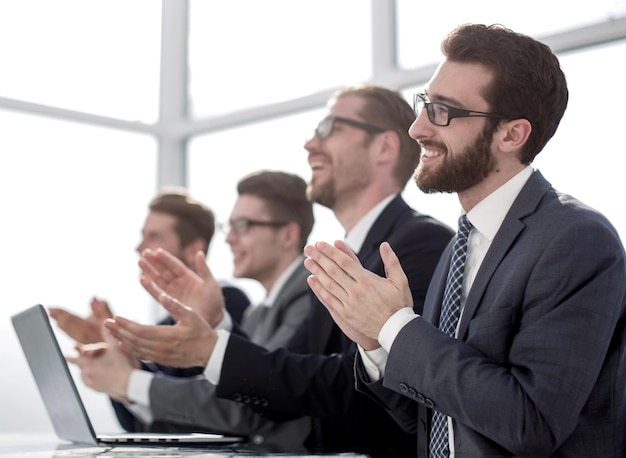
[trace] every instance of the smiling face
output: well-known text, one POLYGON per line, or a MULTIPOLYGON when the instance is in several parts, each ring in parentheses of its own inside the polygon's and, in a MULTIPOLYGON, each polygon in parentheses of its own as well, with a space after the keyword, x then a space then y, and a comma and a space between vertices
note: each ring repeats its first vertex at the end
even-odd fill
POLYGON ((140 243, 135 249, 140 256, 143 250, 148 248, 154 250, 161 248, 166 250, 187 264, 188 260, 184 256, 180 238, 175 229, 177 222, 177 217, 166 213, 150 211, 144 223, 141 233, 142 238, 140 243))
MULTIPOLYGON (((306 142, 305 147, 309 154, 308 161, 312 171, 311 179, 307 191, 307 195, 310 201, 318 203, 334 210, 339 205, 344 205, 360 194, 369 184, 373 166, 368 147, 374 134, 369 133, 357 127, 340 122, 335 122, 331 136, 324 139, 314 136, 306 142)), ((350 95, 337 98, 330 107, 328 115, 346 118, 357 121, 367 122, 357 114, 365 102, 358 96, 350 95)))
MULTIPOLYGON (((454 118, 448 126, 436 126, 429 121, 427 111, 423 110, 409 129, 409 134, 420 143, 422 150, 421 161, 415 173, 415 180, 419 188, 426 192, 462 192, 470 190, 487 180, 497 171, 499 158, 493 151, 492 142, 493 136, 487 118, 479 117, 454 118)), ((482 65, 444 61, 440 66, 428 85, 427 96, 430 102, 440 102, 456 108, 488 112, 490 107, 481 95, 481 90, 494 78, 489 70, 482 65)))
MULTIPOLYGON (((227 234, 226 241, 230 246, 233 255, 234 269, 234 276, 238 278, 249 278, 259 281, 268 291, 283 270, 298 256, 297 239, 292 240, 287 237, 288 226, 272 226, 252 225, 244 232, 237 234, 232 230, 227 234)), ((230 216, 231 221, 242 219, 257 221, 270 222, 274 221, 263 199, 257 196, 249 194, 243 194, 238 197, 230 216)))

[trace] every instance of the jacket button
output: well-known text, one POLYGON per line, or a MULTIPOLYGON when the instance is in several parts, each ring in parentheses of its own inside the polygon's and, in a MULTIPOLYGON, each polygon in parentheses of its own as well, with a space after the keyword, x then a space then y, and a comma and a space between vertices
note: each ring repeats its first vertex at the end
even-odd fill
POLYGON ((242 397, 240 393, 237 393, 233 394, 233 400, 236 402, 240 402, 242 401, 242 397))
POLYGON ((425 398, 424 405, 432 410, 435 406, 434 402, 430 399, 429 398, 425 398))
POLYGON ((403 393, 407 393, 409 388, 408 387, 406 384, 402 383, 400 385, 400 391, 403 393))
POLYGON ((417 394, 416 399, 417 402, 421 404, 424 404, 425 402, 425 397, 421 394, 417 394))
POLYGON ((414 389, 410 388, 408 390, 408 395, 413 398, 415 398, 417 396, 417 392, 414 389))
POLYGON ((251 439, 252 439, 253 444, 258 445, 260 445, 264 443, 265 441, 264 436, 263 436, 259 434, 255 434, 257 435, 253 435, 251 439))

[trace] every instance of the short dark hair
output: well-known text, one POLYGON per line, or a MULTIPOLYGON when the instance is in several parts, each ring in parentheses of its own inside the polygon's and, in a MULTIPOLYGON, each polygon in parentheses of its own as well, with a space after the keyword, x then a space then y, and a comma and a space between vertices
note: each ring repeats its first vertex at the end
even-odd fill
POLYGON ((365 103, 358 115, 367 122, 385 129, 395 131, 400 138, 400 153, 394 171, 394 175, 399 186, 403 189, 414 173, 420 158, 420 145, 410 137, 408 130, 415 119, 415 115, 412 107, 400 93, 394 90, 370 83, 362 84, 343 88, 334 95, 334 99, 349 96, 356 96, 361 98, 365 103))
POLYGON ((184 248, 195 239, 200 238, 206 242, 205 255, 207 251, 215 231, 215 220, 213 211, 204 204, 190 196, 186 190, 181 188, 168 188, 163 190, 153 198, 149 205, 150 211, 168 214, 177 218, 177 221, 173 229, 180 238, 181 246, 184 248))
MULTIPOLYGON (((526 35, 514 32, 500 25, 464 24, 452 31, 444 40, 441 47, 444 56, 450 61, 482 64, 493 71, 495 77, 483 96, 490 106, 489 111, 500 113, 513 119, 520 118, 528 119, 532 126, 532 131, 522 151, 520 159, 522 163, 529 164, 543 148, 556 131, 564 113, 568 102, 568 92, 566 80, 557 58, 548 46, 526 35)), ((500 121, 492 119, 492 131, 496 128, 500 121)))
POLYGON ((306 195, 307 183, 300 177, 294 174, 280 171, 262 170, 243 177, 238 183, 237 190, 239 195, 250 194, 258 197, 266 201, 268 211, 276 221, 295 222, 300 228, 300 244, 302 250, 306 244, 314 223, 313 204, 308 200, 306 195))

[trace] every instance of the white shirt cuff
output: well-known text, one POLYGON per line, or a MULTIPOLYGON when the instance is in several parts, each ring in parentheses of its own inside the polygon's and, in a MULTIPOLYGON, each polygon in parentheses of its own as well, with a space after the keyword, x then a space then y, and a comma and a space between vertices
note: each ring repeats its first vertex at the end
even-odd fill
POLYGON ((222 329, 217 330, 218 337, 217 341, 209 360, 204 372, 204 374, 207 380, 214 385, 218 385, 220 380, 222 367, 226 349, 231 333, 222 329))
POLYGON ((134 369, 131 374, 129 380, 127 396, 130 402, 123 403, 129 411, 143 422, 149 424, 153 422, 153 417, 150 405, 149 392, 152 381, 154 377, 153 373, 144 370, 134 369))
POLYGON ((378 340, 381 346, 389 353, 395 339, 403 327, 411 321, 419 316, 415 313, 411 307, 405 307, 395 312, 385 323, 380 330, 378 337, 378 340))
POLYGON ((361 356, 365 370, 371 382, 379 381, 384 376, 384 372, 388 356, 388 352, 384 348, 380 347, 374 350, 368 351, 364 350, 361 346, 358 346, 358 350, 361 356))

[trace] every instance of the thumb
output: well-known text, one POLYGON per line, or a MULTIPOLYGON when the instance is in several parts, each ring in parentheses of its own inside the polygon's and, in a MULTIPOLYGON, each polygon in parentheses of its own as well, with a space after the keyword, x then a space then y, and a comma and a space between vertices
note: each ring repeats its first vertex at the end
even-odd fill
POLYGON ((204 280, 213 280, 213 276, 207 264, 205 254, 201 251, 197 251, 195 259, 196 269, 196 273, 204 280))
POLYGON ((107 302, 107 301, 94 298, 91 303, 92 311, 93 315, 100 320, 104 320, 108 318, 112 318, 113 315, 107 302))
POLYGON ((398 258, 388 242, 383 242, 380 246, 380 252, 383 263, 385 267, 385 274, 388 280, 397 286, 401 287, 408 284, 408 280, 401 266, 398 258))
POLYGON ((111 348, 116 348, 119 346, 119 342, 113 336, 109 330, 106 326, 106 322, 111 322, 115 320, 108 318, 103 320, 101 324, 101 334, 103 338, 105 343, 111 348))

